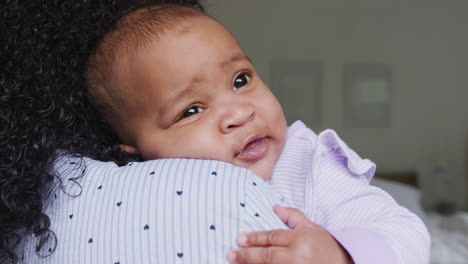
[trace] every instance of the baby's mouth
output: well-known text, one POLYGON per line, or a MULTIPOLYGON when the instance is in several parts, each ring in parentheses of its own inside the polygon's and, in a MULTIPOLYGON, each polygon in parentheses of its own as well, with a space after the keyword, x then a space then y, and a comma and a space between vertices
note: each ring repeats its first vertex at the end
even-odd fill
POLYGON ((248 141, 248 142, 240 152, 235 156, 238 158, 244 161, 246 161, 250 162, 258 160, 264 157, 266 154, 268 150, 268 138, 266 137, 256 137, 252 139, 248 141))

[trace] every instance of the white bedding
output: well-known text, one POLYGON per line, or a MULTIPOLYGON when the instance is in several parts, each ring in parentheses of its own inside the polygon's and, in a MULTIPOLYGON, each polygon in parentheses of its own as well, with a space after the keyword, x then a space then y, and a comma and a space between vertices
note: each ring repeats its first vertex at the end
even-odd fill
POLYGON ((434 213, 429 213, 424 211, 421 206, 421 192, 416 188, 406 185, 394 182, 378 179, 374 179, 371 184, 381 188, 388 192, 400 205, 404 206, 419 216, 425 223, 431 235, 431 264, 468 264, 468 212, 458 212, 449 216, 444 216, 434 213))
POLYGON ((468 213, 459 212, 447 217, 432 213, 427 214, 426 226, 431 234, 432 243, 431 244, 431 263, 436 264, 468 264, 468 213))

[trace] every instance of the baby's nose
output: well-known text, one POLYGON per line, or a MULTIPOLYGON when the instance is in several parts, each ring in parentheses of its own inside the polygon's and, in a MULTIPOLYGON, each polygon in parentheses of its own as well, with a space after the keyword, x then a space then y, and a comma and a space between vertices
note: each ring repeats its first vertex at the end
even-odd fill
POLYGON ((243 104, 232 107, 228 107, 221 117, 220 126, 221 131, 226 134, 231 132, 237 128, 240 127, 253 120, 255 116, 255 108, 251 105, 243 104))

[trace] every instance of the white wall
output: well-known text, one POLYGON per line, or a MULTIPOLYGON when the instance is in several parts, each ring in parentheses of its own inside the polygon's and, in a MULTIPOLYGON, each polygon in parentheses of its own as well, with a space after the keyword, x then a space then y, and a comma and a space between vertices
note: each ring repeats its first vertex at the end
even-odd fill
POLYGON ((468 2, 459 0, 434 1, 412 0, 385 1, 369 0, 352 1, 340 0, 292 0, 288 1, 270 0, 206 0, 207 11, 222 22, 231 30, 255 65, 257 71, 266 83, 270 84, 270 62, 281 59, 316 60, 321 62, 324 68, 322 99, 322 124, 311 128, 318 130, 329 127, 334 129, 362 156, 368 157, 377 163, 379 171, 419 170, 427 207, 441 199, 453 201, 459 207, 468 206, 465 195, 467 187, 464 143, 468 128, 468 2), (388 64, 393 67, 395 76, 392 97, 391 124, 389 129, 350 128, 343 125, 342 66, 346 62, 372 62, 388 64), (449 172, 447 177, 434 177, 431 172, 433 166, 441 160, 447 164, 449 172))

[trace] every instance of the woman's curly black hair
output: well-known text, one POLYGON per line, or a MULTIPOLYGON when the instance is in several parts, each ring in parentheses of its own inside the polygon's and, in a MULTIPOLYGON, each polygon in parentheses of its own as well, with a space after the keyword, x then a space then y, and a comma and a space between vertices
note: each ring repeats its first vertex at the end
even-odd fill
POLYGON ((85 82, 83 74, 87 59, 104 33, 124 14, 130 10, 143 5, 162 3, 184 4, 203 10, 198 0, 140 0, 47 0, 27 1, 7 0, 0 7, 0 154, 0 263, 14 263, 18 260, 15 249, 25 234, 32 234, 39 238, 36 249, 38 253, 46 239, 56 239, 50 227, 49 217, 43 213, 43 202, 47 197, 41 190, 56 177, 51 171, 51 165, 61 150, 79 157, 85 156, 104 161, 113 161, 120 165, 136 160, 141 160, 138 156, 130 155, 117 148, 118 139, 109 127, 98 119, 99 115, 86 99, 85 82))

